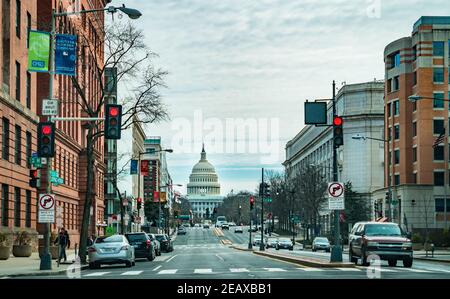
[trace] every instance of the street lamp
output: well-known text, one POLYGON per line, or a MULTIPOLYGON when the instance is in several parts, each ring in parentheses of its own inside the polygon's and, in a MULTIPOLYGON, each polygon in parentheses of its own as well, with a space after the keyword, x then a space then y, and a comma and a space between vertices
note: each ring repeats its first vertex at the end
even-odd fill
MULTIPOLYGON (((111 6, 106 8, 87 10, 83 10, 76 12, 61 12, 57 13, 55 9, 52 9, 51 18, 51 30, 50 34, 51 40, 51 45, 49 61, 49 99, 53 99, 53 95, 54 77, 55 73, 54 68, 55 43, 56 29, 56 17, 69 16, 79 14, 85 14, 94 12, 107 11, 111 13, 115 13, 119 10, 130 17, 132 19, 138 19, 142 14, 138 10, 130 8, 126 8, 124 4, 122 7, 113 7, 111 6)), ((51 256, 49 251, 50 249, 50 242, 51 224, 47 223, 45 227, 44 240, 44 250, 40 262, 40 270, 52 270, 51 256)), ((51 176, 51 158, 48 158, 47 165, 47 183, 46 190, 49 195, 52 191, 51 176)), ((52 118, 49 116, 49 122, 53 122, 52 118)), ((82 240, 81 242, 86 242, 86 240, 82 240)))

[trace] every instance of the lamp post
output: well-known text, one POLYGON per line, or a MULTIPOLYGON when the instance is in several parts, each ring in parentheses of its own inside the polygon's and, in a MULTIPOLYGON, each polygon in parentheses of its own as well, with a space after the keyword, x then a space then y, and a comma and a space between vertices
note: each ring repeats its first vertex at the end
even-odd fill
MULTIPOLYGON (((449 132, 447 132, 449 128, 446 124, 447 123, 444 119, 444 123, 443 132, 445 136, 444 149, 444 170, 445 168, 444 175, 444 219, 445 223, 444 226, 447 230, 448 228, 447 213, 447 187, 449 183, 448 178, 448 158, 449 160, 448 153, 448 137, 449 132)), ((443 98, 427 97, 422 96, 418 95, 413 95, 408 97, 409 101, 414 103, 418 101, 423 99, 436 100, 447 102, 450 102, 450 99, 443 98)))
MULTIPOLYGON (((392 202, 395 197, 393 193, 393 189, 391 177, 392 176, 388 175, 388 192, 390 196, 388 203, 388 221, 392 221, 392 202)), ((370 137, 358 134, 352 136, 352 139, 357 140, 373 140, 383 142, 385 143, 389 143, 389 140, 377 138, 370 137)), ((390 165, 390 161, 388 161, 388 168, 390 165)), ((393 173, 395 173, 394 170, 393 168, 393 173)))
MULTIPOLYGON (((132 19, 138 19, 142 14, 137 10, 123 6, 119 7, 110 6, 106 8, 86 10, 82 10, 77 12, 61 12, 57 13, 55 9, 52 9, 51 18, 50 46, 49 69, 49 100, 53 99, 54 74, 55 76, 54 65, 55 37, 56 35, 56 18, 61 17, 79 14, 85 14, 95 12, 101 12, 106 11, 113 14, 119 11, 127 15, 132 19)), ((51 226, 49 222, 46 225, 44 236, 44 250, 40 262, 40 270, 52 270, 51 260, 51 256, 49 251, 50 247, 50 238, 51 226)), ((51 176, 51 158, 47 158, 47 182, 46 191, 49 195, 52 191, 51 176)), ((49 118, 50 123, 54 121, 51 116, 49 118)))

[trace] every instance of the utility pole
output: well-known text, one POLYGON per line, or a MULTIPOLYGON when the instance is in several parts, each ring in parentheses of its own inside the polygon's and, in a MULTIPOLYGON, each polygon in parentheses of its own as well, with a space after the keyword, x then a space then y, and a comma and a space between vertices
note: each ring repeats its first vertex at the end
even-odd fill
MULTIPOLYGON (((334 210, 334 228, 335 226, 334 235, 335 243, 331 250, 330 262, 342 262, 343 258, 342 257, 342 249, 340 245, 340 235, 339 210, 334 210)), ((337 157, 337 148, 333 143, 333 178, 334 182, 338 181, 337 157)), ((336 99, 335 84, 334 79, 332 84, 333 94, 332 103, 333 119, 336 115, 336 99)))
POLYGON ((260 251, 264 251, 264 194, 265 189, 264 182, 264 168, 262 168, 262 176, 261 195, 261 236, 260 251))

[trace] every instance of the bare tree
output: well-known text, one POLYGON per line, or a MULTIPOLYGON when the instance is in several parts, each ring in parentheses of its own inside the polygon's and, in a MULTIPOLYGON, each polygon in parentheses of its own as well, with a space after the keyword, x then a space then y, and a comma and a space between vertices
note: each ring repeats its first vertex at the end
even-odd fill
MULTIPOLYGON (((163 79, 167 72, 153 67, 152 60, 156 55, 150 51, 144 42, 144 36, 142 31, 137 29, 129 22, 115 22, 110 26, 108 26, 98 42, 93 42, 91 37, 79 31, 79 43, 81 62, 81 68, 76 76, 72 77, 72 83, 78 95, 77 102, 85 116, 92 117, 101 117, 105 102, 110 94, 105 87, 112 82, 104 82, 105 70, 111 68, 118 70, 114 79, 116 84, 127 81, 134 85, 129 96, 125 97, 123 101, 122 125, 121 129, 126 130, 136 123, 147 124, 169 119, 166 108, 162 102, 159 89, 165 86, 163 79), (92 92, 91 81, 98 85, 97 92, 92 92)), ((81 223, 80 246, 79 254, 82 263, 86 263, 86 249, 89 226, 90 210, 93 201, 94 157, 99 154, 95 152, 95 146, 98 140, 104 136, 103 120, 82 124, 86 131, 86 146, 85 151, 87 162, 87 182, 83 214, 81 223)))

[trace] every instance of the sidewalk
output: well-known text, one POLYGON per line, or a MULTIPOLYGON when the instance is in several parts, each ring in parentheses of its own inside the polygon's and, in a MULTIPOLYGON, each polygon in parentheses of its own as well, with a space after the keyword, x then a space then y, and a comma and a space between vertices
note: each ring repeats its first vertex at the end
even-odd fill
POLYGON ((7 260, 0 260, 0 277, 8 277, 27 276, 31 276, 52 275, 65 272, 75 259, 75 250, 67 250, 67 258, 68 258, 66 263, 61 263, 59 267, 57 265, 57 260, 52 260, 52 270, 39 270, 40 264, 40 260, 38 252, 33 252, 30 257, 15 257, 11 254, 10 258, 7 260))
POLYGON ((414 259, 422 260, 439 262, 450 263, 450 251, 446 250, 435 250, 433 256, 431 252, 432 251, 428 251, 428 255, 427 257, 426 251, 422 250, 418 251, 414 251, 414 259))

